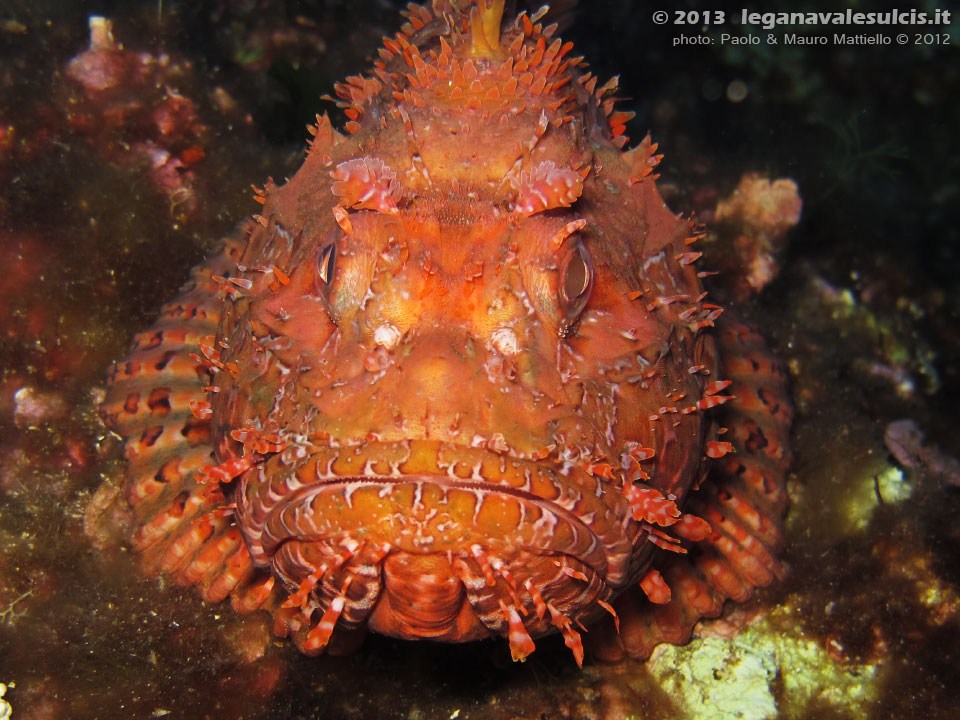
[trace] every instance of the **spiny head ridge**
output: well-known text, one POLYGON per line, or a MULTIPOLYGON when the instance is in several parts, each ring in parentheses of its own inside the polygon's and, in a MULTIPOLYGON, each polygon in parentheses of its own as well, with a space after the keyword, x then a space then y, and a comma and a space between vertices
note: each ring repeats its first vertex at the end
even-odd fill
POLYGON ((337 101, 349 118, 345 129, 353 135, 369 124, 372 130, 402 105, 408 113, 423 110, 437 114, 468 114, 488 122, 529 112, 535 116, 545 112, 548 121, 558 125, 579 118, 599 127, 619 149, 626 143, 625 124, 632 114, 613 111, 616 78, 598 88, 596 76, 578 73, 583 58, 570 56, 573 44, 554 37, 556 26, 539 23, 543 10, 531 15, 522 10, 515 18, 503 20, 504 0, 434 0, 432 8, 411 4, 406 12, 407 22, 394 36, 385 38, 371 74, 351 76, 335 86, 337 101))

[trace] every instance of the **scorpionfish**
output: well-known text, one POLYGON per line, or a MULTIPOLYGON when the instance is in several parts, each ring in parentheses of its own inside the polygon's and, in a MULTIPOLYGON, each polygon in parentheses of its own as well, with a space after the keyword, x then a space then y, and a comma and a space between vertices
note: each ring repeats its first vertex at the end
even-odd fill
POLYGON ((435 0, 430 8, 410 4, 402 30, 384 41, 372 70, 335 86, 348 121, 343 134, 318 115, 304 164, 286 184, 254 189, 262 210, 228 237, 113 369, 100 415, 124 439, 128 467, 121 490, 134 518, 129 542, 149 571, 195 587, 206 602, 229 599, 239 612, 270 611, 275 632, 309 654, 348 651, 368 630, 400 638, 456 642, 504 636, 516 661, 534 651, 534 639, 557 631, 581 664, 586 637, 597 658, 646 657, 658 642, 685 642, 698 618, 718 615, 726 598, 741 601, 779 576, 790 407, 783 372, 758 335, 706 300, 694 246, 703 229, 667 209, 656 188, 657 147, 648 138, 626 151, 628 113, 614 109, 616 81, 600 85, 539 12, 503 19, 503 0, 435 0))

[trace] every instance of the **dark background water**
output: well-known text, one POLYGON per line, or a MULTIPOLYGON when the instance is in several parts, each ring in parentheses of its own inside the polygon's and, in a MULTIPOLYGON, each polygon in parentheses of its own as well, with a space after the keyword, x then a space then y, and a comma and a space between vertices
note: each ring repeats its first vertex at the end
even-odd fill
MULTIPOLYGON (((331 104, 318 100, 337 79, 366 68, 382 37, 397 29, 396 4, 385 2, 6 2, 0 3, 0 269, 2 391, 0 399, 0 612, 0 682, 17 683, 7 694, 17 718, 168 717, 344 717, 451 718, 574 717, 672 717, 670 701, 637 663, 577 671, 559 641, 545 641, 526 664, 515 667, 499 643, 447 648, 372 638, 355 657, 309 659, 268 640, 263 625, 239 623, 227 607, 205 607, 189 594, 140 577, 125 554, 95 552, 82 532, 83 511, 103 477, 119 477, 118 453, 92 412, 109 362, 123 354, 132 333, 145 326, 219 236, 252 211, 249 184, 290 175, 301 162, 305 124, 331 104), (113 18, 115 38, 131 51, 170 58, 160 86, 137 86, 112 105, 115 115, 96 113, 67 71, 69 61, 87 48, 91 13, 113 18), (197 118, 181 136, 152 136, 140 110, 168 95, 168 87, 193 101, 197 118), (180 156, 197 146, 204 156, 158 180, 144 143, 180 156), (27 416, 16 393, 26 388, 46 399, 37 417, 27 416)), ((782 30, 753 30, 779 44, 721 45, 718 33, 748 34, 736 23, 706 30, 712 45, 674 47, 677 26, 651 23, 652 6, 616 0, 559 7, 564 32, 602 80, 619 74, 624 108, 637 112, 627 131, 636 140, 649 130, 665 155, 660 184, 673 209, 706 213, 749 171, 795 179, 804 201, 803 219, 791 234, 778 280, 743 308, 789 363, 797 406, 788 579, 748 607, 780 619, 783 634, 800 633, 833 650, 840 665, 877 664, 886 673, 874 700, 847 710, 792 701, 783 687, 776 691, 783 717, 956 717, 960 710, 959 489, 920 467, 907 473, 916 490, 908 502, 882 505, 860 525, 848 520, 853 487, 891 464, 881 437, 889 420, 913 417, 944 452, 960 454, 954 411, 960 401, 960 296, 957 291, 960 188, 960 16, 948 29, 950 45, 914 44, 914 30, 903 26, 909 45, 785 47, 782 30)), ((683 10, 739 12, 739 8, 692 1, 683 10)))

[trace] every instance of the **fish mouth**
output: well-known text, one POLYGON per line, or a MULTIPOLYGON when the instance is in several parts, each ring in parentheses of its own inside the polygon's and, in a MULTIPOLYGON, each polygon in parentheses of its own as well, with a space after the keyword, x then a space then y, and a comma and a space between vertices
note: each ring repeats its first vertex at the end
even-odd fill
POLYGON ((556 463, 514 457, 487 450, 428 439, 316 448, 307 456, 293 460, 278 454, 245 475, 237 494, 238 517, 255 565, 266 566, 286 541, 349 543, 355 540, 405 553, 471 554, 473 547, 513 549, 574 559, 615 588, 626 581, 632 545, 624 530, 625 502, 615 487, 604 488, 601 480, 577 471, 563 475, 556 463))
POLYGON ((633 546, 626 528, 629 512, 618 486, 582 472, 564 471, 557 463, 506 456, 490 450, 424 440, 318 448, 298 458, 278 454, 244 474, 236 496, 238 522, 255 565, 270 571, 287 591, 274 625, 280 635, 290 634, 303 652, 316 653, 329 642, 334 627, 351 629, 363 626, 394 637, 458 642, 493 635, 510 636, 512 648, 529 648, 528 638, 559 630, 574 647, 580 640, 570 626, 571 620, 588 619, 629 580, 633 546), (317 610, 324 616, 318 624, 304 624, 317 610))

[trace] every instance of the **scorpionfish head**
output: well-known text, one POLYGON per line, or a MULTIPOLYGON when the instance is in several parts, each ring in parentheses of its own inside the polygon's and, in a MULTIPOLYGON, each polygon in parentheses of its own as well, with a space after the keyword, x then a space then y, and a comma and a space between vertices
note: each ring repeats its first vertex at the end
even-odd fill
POLYGON ((325 648, 333 632, 365 627, 398 637, 458 641, 503 634, 521 659, 533 648, 532 637, 559 629, 580 659, 580 639, 572 623, 588 621, 646 568, 655 544, 643 542, 647 492, 673 510, 695 482, 709 424, 696 409, 715 359, 712 341, 696 327, 710 322, 710 308, 696 304, 684 314, 670 306, 674 298, 698 303, 701 288, 683 243, 692 230, 664 207, 649 172, 658 159, 648 140, 630 153, 622 153, 624 113, 611 113, 607 89, 577 71, 570 49, 524 13, 501 33, 500 2, 466 16, 410 16, 414 28, 387 40, 373 76, 352 78, 337 89, 350 120, 342 137, 320 116, 305 164, 287 184, 257 191, 264 208, 253 227, 216 337, 221 361, 211 419, 219 462, 259 453, 262 460, 242 475, 236 497, 238 521, 256 566, 269 567, 289 595, 277 619, 307 653, 325 648))

